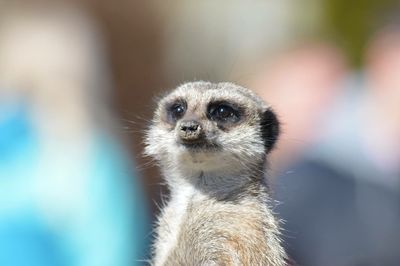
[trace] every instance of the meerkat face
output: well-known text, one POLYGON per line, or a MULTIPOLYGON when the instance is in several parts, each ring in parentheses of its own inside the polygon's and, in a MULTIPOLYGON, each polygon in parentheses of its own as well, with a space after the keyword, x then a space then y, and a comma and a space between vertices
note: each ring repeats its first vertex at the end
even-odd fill
POLYGON ((146 153, 156 158, 165 166, 176 169, 183 168, 188 168, 199 171, 228 171, 245 166, 248 168, 265 160, 265 155, 273 148, 279 133, 279 123, 274 113, 265 104, 261 99, 248 89, 229 83, 222 83, 195 82, 182 85, 161 99, 146 137, 146 153))

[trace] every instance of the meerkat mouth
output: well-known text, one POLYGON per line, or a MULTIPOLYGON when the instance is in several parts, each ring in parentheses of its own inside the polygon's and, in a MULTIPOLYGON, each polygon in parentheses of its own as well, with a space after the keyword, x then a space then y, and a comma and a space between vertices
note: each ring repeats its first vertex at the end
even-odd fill
POLYGON ((191 151, 196 152, 207 152, 218 151, 220 148, 220 146, 214 143, 205 140, 187 141, 182 139, 178 141, 179 145, 180 145, 191 151))

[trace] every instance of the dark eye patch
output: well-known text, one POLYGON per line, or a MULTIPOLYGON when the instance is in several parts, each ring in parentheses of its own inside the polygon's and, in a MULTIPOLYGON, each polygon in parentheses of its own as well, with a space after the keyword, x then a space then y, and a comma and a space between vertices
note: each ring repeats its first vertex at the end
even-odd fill
POLYGON ((184 116, 185 113, 187 109, 187 105, 186 101, 182 100, 177 100, 167 106, 167 111, 166 109, 168 116, 168 120, 175 122, 184 116))
POLYGON ((207 109, 207 116, 210 120, 215 121, 221 123, 236 123, 241 119, 242 113, 241 108, 237 106, 234 104, 226 102, 212 102, 214 103, 210 103, 207 109))

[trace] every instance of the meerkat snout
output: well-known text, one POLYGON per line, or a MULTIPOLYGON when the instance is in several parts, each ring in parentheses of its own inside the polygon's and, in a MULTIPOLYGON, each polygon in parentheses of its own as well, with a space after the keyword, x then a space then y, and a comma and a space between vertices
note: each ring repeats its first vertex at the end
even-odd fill
POLYGON ((179 123, 179 136, 182 141, 192 142, 201 140, 203 131, 201 124, 198 121, 194 120, 184 120, 179 123))

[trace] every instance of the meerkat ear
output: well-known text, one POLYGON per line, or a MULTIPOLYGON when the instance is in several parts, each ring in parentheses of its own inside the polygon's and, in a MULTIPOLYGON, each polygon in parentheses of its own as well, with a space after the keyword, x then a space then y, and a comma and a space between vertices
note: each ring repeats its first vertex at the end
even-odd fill
POLYGON ((280 127, 278 119, 274 112, 269 108, 261 114, 261 119, 260 123, 261 127, 261 134, 264 141, 265 147, 267 151, 267 153, 273 149, 275 145, 276 141, 277 142, 280 131, 280 127))

